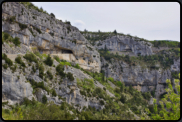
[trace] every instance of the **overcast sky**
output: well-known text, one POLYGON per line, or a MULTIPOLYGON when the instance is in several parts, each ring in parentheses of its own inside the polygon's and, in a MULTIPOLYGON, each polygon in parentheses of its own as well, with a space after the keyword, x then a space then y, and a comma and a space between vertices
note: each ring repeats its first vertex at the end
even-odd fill
POLYGON ((41 7, 49 13, 54 13, 57 19, 61 19, 64 23, 65 20, 70 21, 72 25, 77 27, 78 29, 82 31, 85 29, 89 31, 97 31, 99 30, 103 32, 108 32, 116 30, 121 33, 128 34, 149 40, 171 40, 180 41, 180 7, 179 3, 175 2, 31 2, 40 8, 41 7))

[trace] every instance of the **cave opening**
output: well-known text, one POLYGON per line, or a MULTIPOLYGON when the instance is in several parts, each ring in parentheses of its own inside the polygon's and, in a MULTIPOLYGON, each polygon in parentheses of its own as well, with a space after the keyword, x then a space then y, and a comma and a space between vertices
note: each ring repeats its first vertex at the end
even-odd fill
POLYGON ((62 49, 62 53, 65 54, 73 54, 72 50, 66 50, 62 49))

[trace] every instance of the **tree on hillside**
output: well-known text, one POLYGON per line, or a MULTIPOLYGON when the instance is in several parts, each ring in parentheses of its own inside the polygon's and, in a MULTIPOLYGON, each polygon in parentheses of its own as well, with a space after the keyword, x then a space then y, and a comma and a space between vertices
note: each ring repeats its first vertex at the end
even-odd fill
POLYGON ((115 34, 117 34, 117 31, 115 30, 112 32, 115 34))
POLYGON ((40 7, 40 10, 43 11, 43 9, 44 8, 40 7))
MULTIPOLYGON (((178 93, 175 93, 170 80, 168 78, 166 81, 167 85, 168 83, 168 88, 165 89, 167 93, 167 94, 164 95, 164 98, 161 99, 161 101, 159 101, 161 108, 160 112, 159 110, 158 112, 157 106, 156 99, 154 99, 154 113, 151 113, 152 112, 147 109, 147 108, 145 109, 147 113, 151 114, 151 119, 156 120, 178 120, 180 117, 180 87, 179 83, 180 81, 179 79, 175 79, 175 88, 176 88, 178 93)), ((144 117, 141 118, 144 119, 145 119, 145 115, 144 117)), ((180 79, 180 75, 179 73, 179 77, 180 79)))
POLYGON ((123 92, 124 90, 124 82, 122 82, 120 87, 120 91, 123 92))
POLYGON ((45 61, 44 61, 47 65, 52 66, 53 64, 53 60, 50 56, 50 53, 45 61))
POLYGON ((55 18, 55 15, 52 13, 50 13, 51 16, 55 18))
POLYGON ((85 28, 84 31, 84 32, 88 32, 85 28))

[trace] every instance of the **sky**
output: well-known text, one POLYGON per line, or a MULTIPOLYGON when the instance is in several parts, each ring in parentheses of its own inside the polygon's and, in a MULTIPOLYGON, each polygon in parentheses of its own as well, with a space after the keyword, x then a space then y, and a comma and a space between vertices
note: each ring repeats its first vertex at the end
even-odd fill
POLYGON ((53 13, 57 19, 61 19, 63 22, 70 21, 72 25, 76 27, 83 32, 85 29, 89 31, 96 32, 99 30, 102 32, 113 32, 115 29, 119 33, 128 34, 149 40, 169 40, 180 41, 180 4, 177 2, 31 2, 40 8, 41 7, 49 13, 53 13))

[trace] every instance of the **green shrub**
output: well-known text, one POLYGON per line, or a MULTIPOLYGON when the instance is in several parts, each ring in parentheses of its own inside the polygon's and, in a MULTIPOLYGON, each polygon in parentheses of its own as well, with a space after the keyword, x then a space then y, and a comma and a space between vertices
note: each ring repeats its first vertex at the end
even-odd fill
POLYGON ((58 56, 54 56, 54 59, 58 62, 60 63, 60 60, 58 56))
POLYGON ((104 101, 102 100, 100 100, 100 104, 103 105, 104 105, 104 101))
POLYGON ((143 97, 147 100, 150 100, 151 96, 150 92, 144 92, 146 93, 142 93, 143 97))
POLYGON ((126 98, 122 93, 121 96, 120 100, 123 104, 124 103, 126 102, 126 98))
POLYGON ((51 81, 53 79, 53 75, 52 74, 48 69, 47 74, 51 81))
POLYGON ((53 64, 53 60, 50 56, 50 54, 49 54, 45 61, 44 61, 46 65, 52 66, 53 64))
POLYGON ((31 102, 28 98, 25 97, 23 100, 23 103, 21 103, 27 106, 32 103, 31 102))
POLYGON ((20 29, 22 30, 26 28, 28 27, 26 26, 28 25, 24 24, 18 22, 20 29))
POLYGON ((5 113, 10 114, 10 110, 9 109, 5 109, 4 111, 5 113))
POLYGON ((43 81, 38 83, 36 82, 32 79, 31 81, 30 79, 31 86, 32 84, 33 89, 37 88, 41 88, 47 91, 47 92, 51 91, 46 87, 45 88, 43 81))
POLYGON ((148 107, 151 113, 154 113, 154 105, 149 105, 148 107))
POLYGON ((80 90, 80 94, 86 96, 86 92, 84 90, 80 90))
POLYGON ((76 63, 75 68, 80 69, 80 67, 78 63, 77 65, 76 63))
POLYGON ((22 60, 20 56, 19 56, 15 58, 15 62, 19 63, 21 66, 25 67, 26 66, 24 62, 22 60))
POLYGON ((13 40, 13 44, 14 42, 15 46, 18 46, 22 43, 18 40, 21 40, 17 37, 16 36, 13 40))
POLYGON ((45 87, 43 81, 38 83, 37 82, 37 87, 44 89, 45 89, 45 87))
POLYGON ((74 79, 73 74, 69 72, 68 72, 67 76, 70 81, 73 81, 74 79))
POLYGON ((34 65, 32 66, 32 70, 35 74, 36 70, 36 69, 34 65))
POLYGON ((34 31, 35 29, 40 35, 42 33, 40 29, 36 27, 33 26, 34 31))
POLYGON ((15 58, 15 62, 19 63, 20 65, 22 62, 22 61, 20 56, 19 56, 15 58))
POLYGON ((16 70, 17 66, 18 65, 14 65, 14 67, 11 67, 12 72, 14 72, 16 70))
POLYGON ((55 96, 56 98, 57 94, 54 88, 52 91, 52 96, 55 96))
POLYGON ((25 56, 23 56, 25 59, 31 62, 33 62, 37 63, 38 62, 36 56, 32 53, 27 54, 26 52, 25 56))
POLYGON ((108 80, 111 80, 109 81, 114 82, 114 79, 111 77, 109 77, 108 80))
POLYGON ((104 87, 103 88, 106 92, 106 88, 104 87))
POLYGON ((34 37, 36 36, 34 34, 32 28, 29 28, 29 30, 34 37))
POLYGON ((4 53, 2 53, 2 59, 6 59, 7 57, 8 56, 4 53))
POLYGON ((16 18, 15 16, 11 16, 8 21, 11 23, 15 22, 16 18))
POLYGON ((56 68, 56 70, 60 76, 64 78, 66 75, 63 71, 64 71, 64 68, 62 64, 59 64, 56 68))
POLYGON ((119 88, 115 88, 115 90, 114 90, 116 93, 120 93, 120 89, 119 88))
POLYGON ((46 104, 47 103, 47 99, 46 95, 43 95, 42 99, 42 103, 46 104))
POLYGON ((39 53, 41 52, 35 51, 37 52, 33 53, 41 59, 43 59, 43 56, 39 53))
POLYGON ((155 89, 151 91, 151 95, 154 97, 155 95, 155 89))
POLYGON ((40 76, 43 80, 44 72, 44 67, 41 63, 41 65, 39 65, 38 69, 39 67, 39 78, 40 76))
POLYGON ((13 61, 12 63, 11 58, 10 60, 4 52, 2 55, 2 59, 6 60, 5 61, 5 63, 6 63, 10 66, 14 65, 13 64, 13 61))
POLYGON ((55 18, 55 15, 52 13, 50 13, 50 16, 55 18))
POLYGON ((3 64, 3 68, 6 69, 8 68, 8 65, 7 64, 3 64))
POLYGON ((12 64, 14 63, 10 60, 12 59, 6 58, 5 57, 5 62, 10 66, 14 65, 12 64))
POLYGON ((8 33, 4 32, 2 32, 2 37, 5 39, 3 40, 7 40, 10 36, 11 37, 8 33))
POLYGON ((102 92, 102 89, 99 87, 95 88, 95 91, 93 92, 100 93, 102 92))
POLYGON ((68 62, 64 61, 65 62, 60 62, 61 65, 66 65, 70 66, 72 65, 68 62))
POLYGON ((72 24, 68 21, 66 21, 65 24, 67 24, 71 25, 72 24))
POLYGON ((125 83, 121 83, 120 88, 121 93, 124 92, 125 85, 123 84, 125 83))

